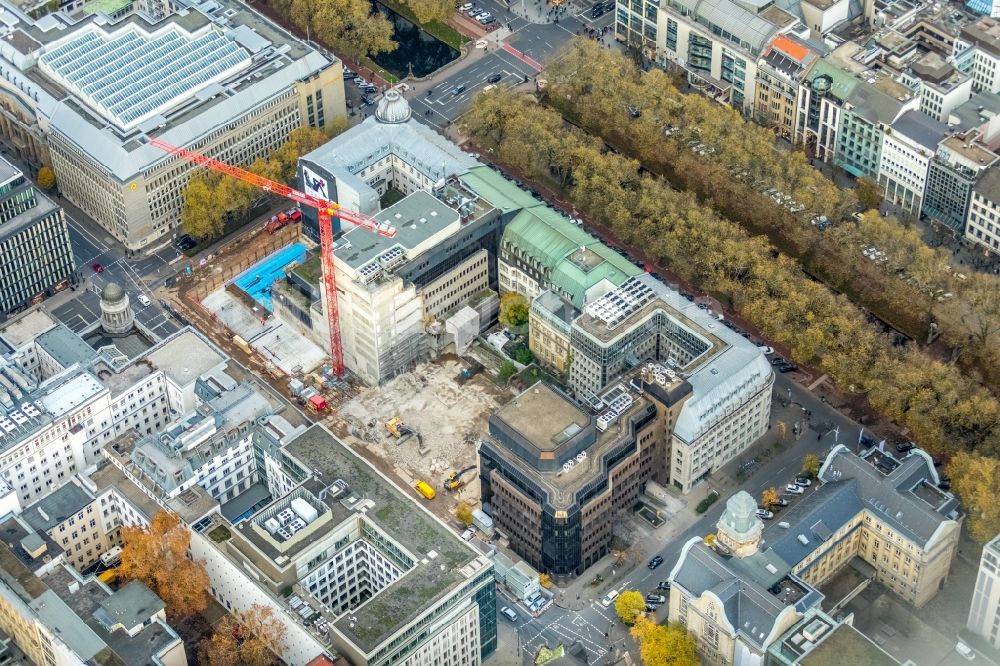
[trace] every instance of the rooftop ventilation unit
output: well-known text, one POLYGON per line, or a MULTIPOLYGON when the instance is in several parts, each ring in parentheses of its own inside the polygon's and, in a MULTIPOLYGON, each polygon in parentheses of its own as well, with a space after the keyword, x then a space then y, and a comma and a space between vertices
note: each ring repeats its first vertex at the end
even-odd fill
POLYGON ((809 544, 809 540, 804 534, 800 534, 796 537, 800 543, 804 545, 808 545, 809 544))

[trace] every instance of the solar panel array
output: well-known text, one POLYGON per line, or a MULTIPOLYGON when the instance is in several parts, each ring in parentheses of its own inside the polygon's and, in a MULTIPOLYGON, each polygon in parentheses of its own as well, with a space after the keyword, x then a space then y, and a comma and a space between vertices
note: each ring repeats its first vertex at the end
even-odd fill
POLYGON ((124 128, 163 109, 179 98, 187 96, 238 67, 250 64, 250 56, 245 50, 219 32, 214 30, 194 39, 175 28, 152 36, 133 28, 112 37, 92 31, 75 38, 42 56, 41 63, 54 77, 118 125, 124 128))

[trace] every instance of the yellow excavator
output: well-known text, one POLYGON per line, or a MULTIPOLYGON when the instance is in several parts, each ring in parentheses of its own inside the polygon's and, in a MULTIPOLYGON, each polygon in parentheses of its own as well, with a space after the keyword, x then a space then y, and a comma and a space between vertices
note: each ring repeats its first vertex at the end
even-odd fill
POLYGON ((413 436, 418 440, 418 448, 422 453, 424 452, 422 436, 418 431, 402 422, 401 417, 395 416, 384 424, 386 429, 392 436, 398 440, 397 444, 401 445, 413 436))
POLYGON ((453 471, 444 479, 443 486, 446 490, 455 491, 465 486, 469 481, 462 477, 467 473, 476 470, 476 466, 473 465, 457 471, 453 471))

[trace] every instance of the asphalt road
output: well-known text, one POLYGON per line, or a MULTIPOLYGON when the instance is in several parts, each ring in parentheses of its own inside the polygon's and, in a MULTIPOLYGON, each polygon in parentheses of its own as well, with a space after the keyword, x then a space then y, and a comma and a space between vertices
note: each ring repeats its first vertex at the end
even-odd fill
POLYGON ((435 84, 429 96, 426 92, 413 97, 410 101, 414 116, 426 123, 440 127, 454 120, 466 110, 475 95, 488 85, 488 78, 499 73, 503 78, 495 85, 502 86, 512 86, 523 82, 525 76, 533 77, 536 71, 506 51, 496 51, 486 55, 445 79, 435 84), (464 90, 456 95, 454 91, 464 85, 464 90))
POLYGON ((168 263, 179 255, 177 251, 170 246, 136 257, 126 257, 123 246, 92 221, 83 222, 71 212, 71 207, 67 206, 67 218, 72 248, 77 266, 77 285, 75 291, 65 291, 46 302, 48 311, 74 331, 79 332, 97 321, 100 317, 99 292, 109 282, 117 282, 128 294, 138 322, 160 340, 182 328, 180 322, 162 308, 152 294, 152 289, 160 285, 166 277, 176 274, 177 265, 168 263), (150 306, 142 306, 138 299, 139 294, 145 294, 152 302, 150 306), (93 267, 99 263, 102 270, 98 274, 93 267))

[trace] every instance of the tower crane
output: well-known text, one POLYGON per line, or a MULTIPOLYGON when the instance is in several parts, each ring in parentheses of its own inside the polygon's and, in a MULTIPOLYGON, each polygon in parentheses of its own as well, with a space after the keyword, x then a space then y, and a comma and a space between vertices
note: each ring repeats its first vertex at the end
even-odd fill
POLYGON ((327 314, 330 336, 332 369, 339 378, 344 372, 343 350, 340 333, 339 316, 335 278, 332 218, 334 217, 390 238, 396 236, 396 229, 369 216, 342 208, 339 204, 295 189, 240 168, 190 150, 172 145, 158 138, 150 137, 149 144, 186 161, 231 176, 249 184, 298 203, 316 209, 319 221, 321 262, 324 286, 327 298, 327 314))

